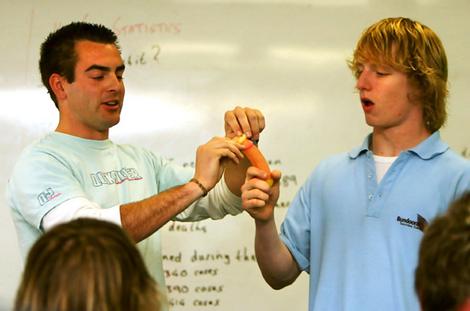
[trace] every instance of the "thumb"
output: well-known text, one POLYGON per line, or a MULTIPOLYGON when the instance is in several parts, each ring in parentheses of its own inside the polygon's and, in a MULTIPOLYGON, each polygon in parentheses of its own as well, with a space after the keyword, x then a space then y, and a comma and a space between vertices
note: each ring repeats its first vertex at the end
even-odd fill
POLYGON ((273 180, 274 184, 279 183, 280 180, 282 176, 282 173, 278 170, 275 170, 271 171, 271 177, 273 180))

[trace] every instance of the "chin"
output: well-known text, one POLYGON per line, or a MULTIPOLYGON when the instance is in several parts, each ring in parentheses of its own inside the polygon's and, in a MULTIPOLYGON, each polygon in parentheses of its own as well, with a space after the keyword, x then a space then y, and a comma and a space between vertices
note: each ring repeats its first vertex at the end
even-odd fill
POLYGON ((106 128, 109 128, 107 129, 111 128, 116 125, 120 122, 120 119, 116 119, 118 120, 110 120, 108 123, 107 121, 106 128))
POLYGON ((376 126, 376 124, 368 118, 367 119, 367 115, 365 118, 365 122, 368 126, 372 127, 376 126))

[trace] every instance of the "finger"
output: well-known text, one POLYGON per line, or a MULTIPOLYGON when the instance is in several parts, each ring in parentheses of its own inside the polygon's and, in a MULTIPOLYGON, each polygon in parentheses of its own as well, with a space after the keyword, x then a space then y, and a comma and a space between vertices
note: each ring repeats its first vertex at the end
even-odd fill
POLYGON ((253 137, 252 136, 250 121, 249 120, 246 112, 247 108, 236 107, 234 110, 234 114, 236 118, 238 124, 241 129, 242 133, 243 133, 249 138, 253 137))
POLYGON ((260 169, 254 166, 250 166, 247 170, 247 179, 257 178, 263 180, 267 179, 269 176, 269 174, 263 170, 260 169))
POLYGON ((242 195, 241 194, 242 199, 244 198, 248 199, 257 198, 262 198, 266 200, 269 198, 269 187, 267 187, 263 184, 267 184, 260 179, 251 179, 243 184, 241 187, 242 195))
POLYGON ((225 134, 226 136, 231 138, 235 136, 239 136, 243 134, 243 131, 237 119, 236 113, 234 112, 238 109, 242 109, 240 107, 236 107, 235 109, 231 111, 227 111, 224 116, 224 122, 225 134))
POLYGON ((239 143, 236 139, 231 139, 227 137, 216 137, 218 136, 211 138, 206 145, 214 149, 219 148, 227 148, 239 156, 239 158, 243 158, 244 156, 242 152, 241 151, 244 147, 244 145, 239 143))
POLYGON ((269 198, 269 194, 265 192, 260 189, 253 189, 247 192, 246 193, 246 198, 247 200, 251 200, 255 199, 258 200, 262 200, 266 205, 266 202, 269 198))
POLYGON ((217 152, 219 157, 228 157, 232 159, 238 164, 240 159, 244 158, 244 156, 240 149, 244 147, 228 139, 223 138, 225 139, 221 139, 215 140, 213 141, 212 146, 216 152, 217 152))
POLYGON ((238 165, 240 162, 240 160, 238 156, 234 153, 228 150, 222 150, 220 154, 221 159, 223 160, 225 158, 231 159, 233 161, 238 165))
POLYGON ((246 206, 255 206, 260 207, 264 206, 269 199, 269 194, 256 188, 248 190, 247 191, 245 187, 245 191, 242 191, 241 197, 242 203, 243 201, 246 206))
POLYGON ((231 148, 228 144, 224 144, 216 147, 214 145, 212 151, 217 158, 222 161, 225 158, 231 159, 233 161, 237 164, 239 164, 240 160, 243 156, 238 148, 237 148, 233 146, 231 148))
POLYGON ((241 188, 242 193, 241 195, 242 201, 249 201, 253 199, 265 201, 265 204, 270 200, 271 190, 269 186, 265 181, 258 179, 252 179, 244 184, 241 188))
POLYGON ((266 203, 264 200, 256 199, 252 199, 250 200, 242 201, 242 208, 246 210, 251 214, 252 213, 256 214, 259 208, 265 207, 266 203))
POLYGON ((259 135, 264 128, 265 126, 265 120, 263 115, 259 110, 255 109, 246 108, 246 113, 250 126, 252 137, 250 137, 254 140, 258 140, 259 139, 259 135))
POLYGON ((229 150, 238 158, 236 159, 243 159, 245 156, 242 151, 245 148, 244 145, 239 143, 235 140, 226 138, 223 145, 222 144, 221 148, 225 148, 229 150))
POLYGON ((282 177, 282 173, 278 170, 275 170, 271 171, 271 178, 272 178, 274 182, 278 182, 281 178, 282 177))
POLYGON ((244 145, 238 143, 230 140, 228 142, 227 140, 228 148, 238 157, 236 158, 242 159, 245 157, 242 151, 241 151, 244 147, 244 145))

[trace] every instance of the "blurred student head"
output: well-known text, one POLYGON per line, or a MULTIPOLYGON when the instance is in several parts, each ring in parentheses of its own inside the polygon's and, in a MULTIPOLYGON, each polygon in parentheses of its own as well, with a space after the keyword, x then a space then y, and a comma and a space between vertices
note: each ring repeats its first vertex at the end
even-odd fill
POLYGON ((418 266, 416 270, 415 288, 420 300, 422 311, 430 311, 434 310, 444 311, 448 310, 463 311, 470 311, 470 190, 453 203, 445 214, 435 219, 425 231, 420 247, 418 266))
POLYGON ((55 227, 45 233, 33 246, 28 255, 22 280, 18 290, 15 305, 15 311, 121 311, 137 310, 135 311, 160 310, 160 298, 154 281, 149 274, 145 266, 142 258, 135 245, 125 232, 118 225, 94 219, 81 218, 55 227))

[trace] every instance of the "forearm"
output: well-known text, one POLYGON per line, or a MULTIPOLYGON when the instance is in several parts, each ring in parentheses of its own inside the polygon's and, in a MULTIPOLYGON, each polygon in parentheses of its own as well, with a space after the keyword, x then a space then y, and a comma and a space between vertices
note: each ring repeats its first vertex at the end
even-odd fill
POLYGON ((230 191, 237 196, 241 196, 241 187, 245 181, 246 175, 246 170, 250 165, 249 161, 244 157, 239 164, 235 164, 235 163, 231 161, 227 161, 225 168, 224 175, 225 181, 230 191))
POLYGON ((280 289, 292 283, 297 278, 300 273, 300 270, 296 262, 288 249, 279 237, 274 220, 274 219, 266 222, 256 221, 255 251, 259 267, 266 282, 274 289, 280 289))
POLYGON ((183 185, 171 188, 141 201, 121 205, 120 210, 122 226, 136 242, 143 240, 159 229, 176 215, 184 210, 191 204, 202 196, 202 191, 195 182, 189 182, 183 185))
POLYGON ((214 219, 221 219, 228 215, 239 215, 243 210, 241 206, 241 198, 237 196, 230 191, 223 178, 218 182, 214 188, 210 190, 205 198, 202 198, 174 217, 173 220, 184 221, 197 221, 209 218, 214 219))

